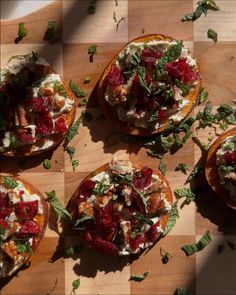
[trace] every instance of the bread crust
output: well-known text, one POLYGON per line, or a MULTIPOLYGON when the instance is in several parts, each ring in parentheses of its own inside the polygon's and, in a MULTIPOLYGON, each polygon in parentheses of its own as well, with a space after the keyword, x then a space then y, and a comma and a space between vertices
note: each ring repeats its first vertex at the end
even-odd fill
POLYGON ((220 197, 227 205, 233 209, 236 209, 236 202, 235 202, 230 198, 229 193, 220 183, 220 179, 217 168, 216 161, 216 154, 222 143, 226 137, 231 136, 236 134, 236 127, 234 128, 229 130, 221 135, 220 136, 211 146, 208 152, 207 158, 205 166, 205 173, 208 183, 211 187, 220 197))
MULTIPOLYGON (((107 86, 106 78, 109 72, 112 65, 117 59, 121 51, 132 42, 140 43, 141 42, 147 42, 157 40, 173 41, 175 40, 171 37, 160 34, 149 34, 151 35, 146 35, 135 39, 125 45, 113 58, 109 63, 105 69, 99 81, 98 86, 97 92, 99 105, 100 105, 101 109, 112 123, 116 129, 122 132, 130 135, 145 136, 153 135, 164 131, 171 125, 177 125, 186 118, 197 104, 200 91, 201 91, 201 79, 199 74, 199 78, 197 85, 196 83, 193 88, 189 95, 185 96, 190 102, 177 113, 184 117, 180 122, 171 122, 167 119, 158 129, 154 130, 149 130, 142 128, 135 127, 131 127, 127 126, 127 122, 120 121, 114 108, 104 99, 107 86)), ((197 64, 197 72, 199 73, 199 67, 197 64)))
MULTIPOLYGON (((68 132, 64 132, 62 133, 46 135, 36 141, 35 143, 31 144, 23 145, 16 148, 12 148, 11 150, 7 150, 0 152, 0 155, 14 157, 29 157, 37 155, 52 149, 59 145, 60 143, 64 138, 67 133, 68 132), (37 150, 32 150, 32 147, 39 147, 45 143, 45 141, 53 141, 53 144, 51 146, 37 150)), ((70 97, 70 99, 74 101, 71 111, 65 114, 61 114, 61 116, 63 116, 68 127, 68 130, 74 121, 76 112, 76 107, 75 102, 76 98, 74 94, 71 90, 68 83, 64 81, 64 80, 60 75, 60 78, 64 87, 68 97, 70 97)), ((55 72, 52 66, 48 66, 46 70, 47 74, 57 74, 59 73, 55 72)), ((13 58, 21 57, 23 56, 16 56, 13 58)), ((9 63, 11 60, 10 58, 9 63)))
MULTIPOLYGON (((153 174, 158 176, 159 177, 161 181, 165 186, 163 189, 163 193, 165 194, 165 198, 172 206, 173 202, 173 195, 168 181, 159 170, 153 170, 153 174)), ((80 186, 79 185, 77 189, 75 192, 72 197, 70 202, 69 209, 71 213, 72 219, 74 220, 78 218, 78 214, 77 197, 80 186)), ((170 214, 169 212, 164 213, 166 214, 161 214, 160 217, 160 224, 163 229, 166 227, 170 214)), ((109 163, 107 163, 95 170, 97 174, 107 170, 109 163)), ((84 181, 89 180, 94 176, 91 172, 81 183, 81 185, 84 181)), ((153 244, 163 235, 160 232, 153 243, 153 244)), ((141 169, 144 167, 142 167, 136 165, 134 166, 138 168, 141 169)))
POLYGON ((49 215, 48 205, 41 192, 34 186, 27 181, 14 175, 8 175, 4 176, 0 176, 0 184, 4 186, 4 187, 8 189, 8 185, 4 185, 4 180, 6 177, 10 177, 17 181, 19 181, 24 185, 25 189, 29 191, 30 194, 34 194, 39 195, 43 210, 43 214, 37 214, 36 216, 37 224, 39 225, 40 231, 38 235, 35 235, 35 242, 33 246, 32 245, 33 254, 32 256, 28 256, 25 261, 18 264, 8 273, 7 272, 6 276, 10 276, 17 271, 24 265, 28 264, 32 259, 35 252, 45 233, 48 221, 49 215))

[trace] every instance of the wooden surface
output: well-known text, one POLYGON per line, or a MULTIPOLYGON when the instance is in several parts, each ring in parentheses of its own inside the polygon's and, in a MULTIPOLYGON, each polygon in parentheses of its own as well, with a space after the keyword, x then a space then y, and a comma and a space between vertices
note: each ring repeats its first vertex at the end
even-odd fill
MULTIPOLYGON (((236 1, 216 1, 221 8, 220 12, 209 12, 206 18, 202 17, 194 23, 183 23, 179 20, 185 14, 192 11, 194 3, 190 0, 118 0, 118 6, 111 0, 107 1, 103 0, 98 1, 96 14, 90 16, 86 12, 88 1, 67 1, 57 1, 37 12, 20 19, 8 21, 1 21, 1 67, 11 55, 36 51, 50 62, 59 73, 67 80, 73 79, 85 89, 89 97, 87 109, 93 116, 93 120, 89 122, 84 121, 72 143, 76 148, 75 158, 80 162, 77 172, 73 172, 68 155, 64 153, 62 145, 56 149, 39 157, 30 158, 20 164, 18 159, 0 158, 1 173, 17 173, 38 188, 42 193, 55 189, 58 197, 66 205, 81 180, 91 171, 111 160, 113 154, 156 169, 159 161, 147 156, 145 150, 139 144, 128 142, 124 136, 112 128, 106 119, 102 121, 96 99, 96 84, 103 70, 115 53, 129 40, 142 35, 142 29, 147 33, 163 33, 185 41, 186 45, 192 49, 199 62, 204 86, 209 92, 210 99, 215 107, 224 102, 231 104, 236 97, 235 84, 236 68, 236 1), (52 45, 42 41, 47 24, 50 19, 55 19, 59 25, 58 31, 61 40, 52 45), (28 36, 15 46, 14 42, 20 21, 24 21, 29 31, 28 36), (98 53, 94 58, 94 62, 90 64, 87 52, 88 46, 94 43, 98 44, 98 53), (219 41, 216 45, 205 37, 209 27, 217 30, 219 41), (117 33, 113 15, 115 10, 117 18, 126 17, 126 21, 121 23, 117 33), (51 159, 52 167, 49 171, 43 168, 42 162, 45 158, 51 159), (91 76, 91 83, 83 85, 84 76, 91 76)), ((80 276, 81 285, 76 294, 172 294, 177 287, 184 286, 190 289, 190 294, 201 294, 205 295, 220 294, 231 295, 236 294, 236 253, 227 246, 227 240, 236 242, 236 212, 226 207, 207 185, 204 177, 197 182, 203 187, 203 192, 197 199, 195 204, 191 204, 180 209, 180 217, 170 234, 153 247, 149 252, 133 262, 126 258, 115 258, 95 253, 85 247, 77 259, 63 259, 62 255, 65 245, 78 244, 78 238, 70 233, 63 231, 52 215, 45 235, 33 259, 30 268, 20 271, 16 277, 0 281, 0 295, 48 294, 70 294, 72 290, 72 281, 80 276), (212 235, 212 243, 205 249, 197 254, 187 258, 180 248, 185 244, 197 241, 208 228, 212 235), (149 277, 141 283, 129 281, 130 274, 140 274, 150 269, 149 277), (162 264, 159 252, 160 246, 173 255, 173 259, 166 265, 162 264), (219 245, 225 245, 224 250, 218 255, 217 250, 219 245), (231 223, 230 230, 226 225, 231 223)), ((190 139, 177 154, 164 156, 164 162, 167 166, 167 177, 173 190, 184 186, 186 175, 173 171, 179 162, 185 162, 191 170, 201 157, 200 149, 190 139)), ((198 136, 207 142, 210 130, 199 131, 198 136)), ((77 119, 83 108, 77 108, 77 119)))

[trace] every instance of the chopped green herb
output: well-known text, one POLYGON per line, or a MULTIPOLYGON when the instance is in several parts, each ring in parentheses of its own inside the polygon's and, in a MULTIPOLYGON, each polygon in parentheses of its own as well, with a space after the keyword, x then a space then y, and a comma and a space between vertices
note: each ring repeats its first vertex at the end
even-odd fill
POLYGON ((23 38, 27 36, 28 32, 29 31, 25 28, 25 24, 24 22, 20 22, 18 25, 18 36, 15 40, 15 44, 16 43, 20 42, 23 38))
POLYGON ((163 162, 162 159, 160 160, 159 169, 164 176, 166 173, 166 166, 163 162))
POLYGON ((189 169, 185 163, 180 163, 176 166, 175 171, 180 171, 185 174, 187 174, 187 170, 189 170, 189 169))
POLYGON ((71 146, 67 146, 65 149, 65 150, 69 155, 71 160, 71 162, 73 158, 76 150, 75 147, 71 146))
POLYGON ((17 252, 21 254, 24 253, 28 253, 31 257, 33 253, 33 251, 31 245, 30 246, 29 242, 27 242, 23 244, 19 243, 16 244, 16 248, 17 252))
POLYGON ((180 248, 185 252, 186 256, 190 256, 197 252, 202 250, 211 242, 211 238, 210 233, 211 232, 207 231, 205 233, 199 241, 195 244, 184 245, 184 246, 180 248))
POLYGON ((187 288, 185 287, 181 287, 177 288, 174 292, 174 295, 188 295, 189 294, 187 288))
POLYGON ((0 224, 0 240, 1 240, 3 236, 4 236, 6 231, 5 228, 3 228, 0 224))
POLYGON ((176 202, 172 205, 172 208, 171 208, 169 217, 166 227, 163 232, 163 236, 166 236, 171 230, 175 224, 178 217, 179 217, 178 209, 177 205, 179 204, 176 202))
POLYGON ((88 215, 85 215, 79 219, 78 218, 74 225, 74 228, 77 229, 84 229, 84 227, 83 223, 86 221, 93 219, 93 217, 88 215))
POLYGON ((218 37, 217 32, 210 28, 209 28, 207 33, 207 37, 210 39, 212 39, 216 44, 218 37))
POLYGON ((151 219, 141 214, 136 214, 135 217, 136 220, 149 225, 152 226, 154 223, 151 219))
POLYGON ((148 271, 140 275, 137 274, 131 275, 130 280, 136 281, 140 281, 139 282, 144 280, 148 275, 150 272, 151 271, 148 271))
POLYGON ((161 246, 160 248, 160 254, 162 259, 161 259, 163 264, 167 264, 172 257, 173 259, 173 256, 169 253, 165 251, 161 246))
POLYGON ((86 96, 86 94, 74 81, 70 80, 69 85, 69 86, 71 90, 75 95, 77 98, 81 98, 86 96))
POLYGON ((187 184, 188 182, 192 181, 193 178, 197 176, 200 171, 202 171, 202 167, 199 166, 195 166, 194 168, 188 177, 186 181, 187 184))
POLYGON ((67 142, 67 143, 71 142, 75 135, 78 134, 78 130, 82 119, 82 114, 73 125, 73 126, 70 127, 67 134, 65 138, 67 142))
POLYGON ((80 279, 77 279, 73 281, 72 284, 73 289, 72 292, 75 293, 75 290, 79 288, 80 286, 80 279))
POLYGON ((208 10, 213 10, 215 11, 220 10, 219 5, 218 7, 214 0, 202 0, 197 2, 197 6, 196 10, 192 13, 186 14, 182 19, 183 22, 188 21, 194 21, 198 19, 202 14, 207 14, 208 10))
POLYGON ((199 120, 199 124, 198 129, 200 128, 204 128, 203 129, 208 126, 211 127, 212 125, 215 121, 215 117, 213 113, 212 112, 213 107, 211 103, 209 101, 202 112, 198 112, 196 119, 199 120))
POLYGON ((97 55, 97 45, 95 44, 91 45, 90 45, 88 49, 88 53, 90 61, 91 62, 93 62, 93 59, 94 55, 97 55))
POLYGON ((84 84, 87 84, 91 82, 91 77, 90 76, 86 76, 84 79, 84 84))
POLYGON ((55 81, 53 86, 54 90, 54 92, 58 93, 66 97, 67 95, 67 93, 63 84, 59 81, 55 81))
POLYGON ((49 159, 45 159, 43 162, 43 167, 46 169, 50 169, 52 165, 51 166, 51 161, 49 159))
POLYGON ((199 104, 200 104, 206 101, 208 97, 208 92, 205 91, 204 88, 203 88, 200 93, 199 96, 199 104))
POLYGON ((97 183, 93 191, 93 194, 97 196, 103 194, 106 190, 110 188, 110 185, 105 184, 102 182, 98 182, 100 183, 97 183))
POLYGON ((79 103, 80 106, 86 106, 88 102, 89 101, 85 98, 82 98, 79 103))
POLYGON ((50 20, 49 22, 48 20, 48 24, 47 31, 45 33, 43 40, 45 41, 52 42, 56 40, 57 38, 58 40, 57 36, 56 27, 56 21, 54 20, 50 20))
POLYGON ((72 257, 79 254, 83 248, 83 247, 82 243, 81 245, 71 246, 66 247, 65 250, 65 257, 70 258, 68 257, 72 257))
POLYGON ((47 192, 45 192, 48 198, 47 200, 50 204, 52 208, 57 214, 57 215, 63 219, 67 220, 71 220, 71 216, 64 206, 61 203, 56 196, 54 189, 53 191, 47 192))
POLYGON ((96 13, 96 11, 97 5, 96 7, 97 3, 97 0, 90 0, 88 8, 88 13, 92 15, 96 13))
POLYGON ((194 201, 196 196, 194 192, 193 192, 191 188, 183 188, 181 189, 176 189, 175 188, 174 193, 177 199, 185 198, 185 202, 188 204, 192 202, 190 201, 194 201))
POLYGON ((142 87, 150 94, 151 92, 147 85, 146 80, 146 68, 144 67, 139 67, 138 70, 138 76, 140 84, 141 88, 142 87))
POLYGON ((73 170, 74 171, 76 171, 76 169, 79 165, 79 160, 72 160, 71 162, 73 170))
POLYGON ((227 240, 227 245, 228 245, 230 249, 234 251, 235 249, 235 243, 231 241, 227 240))
POLYGON ((210 145, 201 142, 200 139, 195 136, 192 137, 193 142, 197 144, 202 151, 205 152, 208 150, 209 146, 210 145))
POLYGON ((226 104, 224 104, 220 105, 217 109, 217 113, 218 113, 216 116, 218 120, 220 120, 232 114, 233 114, 234 110, 230 105, 226 104))
POLYGON ((9 177, 5 177, 4 180, 4 185, 11 187, 13 189, 15 189, 18 185, 18 184, 13 178, 9 177))

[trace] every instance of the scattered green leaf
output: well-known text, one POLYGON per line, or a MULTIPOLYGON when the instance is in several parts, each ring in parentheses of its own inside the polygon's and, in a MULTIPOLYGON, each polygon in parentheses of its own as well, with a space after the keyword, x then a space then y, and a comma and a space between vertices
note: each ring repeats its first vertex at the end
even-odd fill
POLYGON ((175 171, 180 171, 185 174, 187 174, 187 170, 189 170, 189 169, 185 163, 180 163, 176 166, 175 171))
POLYGON ((189 175, 186 181, 187 184, 189 182, 193 180, 191 179, 194 179, 198 174, 199 173, 202 171, 202 167, 200 166, 195 166, 191 173, 189 175))
POLYGON ((76 291, 80 286, 80 279, 79 278, 77 279, 72 282, 72 286, 73 288, 72 292, 75 293, 75 289, 76 291))
POLYGON ((177 219, 179 216, 178 209, 177 204, 178 206, 177 200, 172 206, 167 224, 163 232, 163 236, 166 236, 171 230, 175 224, 177 219))
POLYGON ((90 76, 86 76, 84 79, 84 84, 87 84, 91 82, 91 77, 90 76))
POLYGON ((18 185, 18 183, 11 177, 5 177, 4 180, 4 185, 8 186, 13 189, 15 189, 18 185))
POLYGON ((164 176, 166 173, 166 166, 163 162, 162 159, 160 160, 159 169, 164 176))
POLYGON ((77 120, 69 129, 67 134, 65 138, 67 143, 71 142, 75 135, 78 134, 78 130, 82 119, 82 114, 77 120))
POLYGON ((47 31, 46 31, 43 39, 44 41, 53 42, 57 39, 58 39, 57 37, 56 26, 56 22, 55 20, 52 20, 48 21, 48 24, 47 31))
POLYGON ((207 33, 207 37, 210 39, 212 39, 216 44, 218 37, 217 32, 210 28, 209 28, 207 33))
POLYGON ((144 273, 139 275, 140 274, 137 274, 131 275, 130 280, 136 281, 140 281, 139 282, 144 280, 148 275, 150 272, 151 271, 148 271, 144 273))
POLYGON ((88 13, 92 15, 96 13, 96 11, 97 5, 96 7, 97 3, 97 0, 90 0, 88 8, 88 13))
POLYGON ((179 287, 174 291, 174 295, 188 295, 189 294, 187 288, 185 287, 179 287))
POLYGON ((199 95, 199 104, 200 104, 206 101, 208 97, 208 92, 204 90, 204 89, 203 87, 199 95))
POLYGON ((197 144, 202 151, 205 152, 208 150, 209 146, 209 145, 204 143, 200 141, 200 139, 195 136, 193 136, 192 139, 195 144, 197 144))
POLYGON ((211 241, 210 231, 206 231, 204 235, 201 238, 196 244, 192 244, 184 245, 184 246, 180 248, 185 252, 186 256, 190 256, 197 252, 203 250, 211 241))
POLYGON ((46 169, 50 169, 52 165, 51 166, 51 161, 49 159, 45 159, 43 162, 43 167, 46 169))
POLYGON ((196 195, 195 194, 192 190, 191 188, 183 188, 181 189, 176 189, 175 188, 174 193, 177 199, 185 198, 185 202, 188 204, 195 200, 196 195))
POLYGON ((88 53, 90 62, 93 62, 93 59, 94 55, 97 55, 97 45, 95 44, 91 45, 90 45, 88 49, 88 53))
POLYGON ((73 170, 74 171, 76 171, 76 169, 79 165, 79 160, 77 160, 73 159, 71 162, 73 170))
POLYGON ((86 94, 74 81, 70 80, 69 85, 69 86, 71 90, 75 95, 77 98, 81 98, 86 96, 86 94))
POLYGON ((80 244, 82 245, 71 246, 67 246, 65 249, 65 257, 67 258, 75 256, 79 254, 83 248, 84 245, 80 244))
POLYGON ((166 252, 161 246, 160 249, 160 254, 162 259, 161 259, 163 264, 167 264, 168 263, 170 259, 174 258, 173 257, 170 253, 166 252))
POLYGON ((20 22, 18 25, 18 36, 15 40, 15 43, 19 43, 23 38, 27 36, 28 32, 29 31, 25 28, 25 24, 24 22, 20 22))
POLYGON ((47 200, 50 204, 52 208, 57 214, 60 217, 65 220, 71 220, 71 216, 64 206, 61 203, 56 196, 56 194, 54 190, 53 191, 47 192, 45 192, 48 198, 47 200))
POLYGON ((76 150, 75 147, 71 146, 67 146, 65 149, 65 150, 69 155, 71 160, 71 162, 73 158, 76 150))

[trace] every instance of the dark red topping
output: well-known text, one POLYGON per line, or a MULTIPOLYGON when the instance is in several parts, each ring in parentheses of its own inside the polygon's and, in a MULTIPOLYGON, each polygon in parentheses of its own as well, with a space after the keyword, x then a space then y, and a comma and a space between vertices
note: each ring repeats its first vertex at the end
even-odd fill
POLYGON ((158 121, 162 121, 166 120, 167 116, 167 111, 165 110, 160 110, 158 114, 158 121))
POLYGON ((148 241, 153 242, 155 241, 158 235, 157 228, 160 224, 160 223, 159 219, 158 222, 157 222, 151 226, 145 234, 145 238, 146 237, 148 241))
POLYGON ((235 163, 236 163, 236 151, 231 152, 229 151, 225 153, 223 157, 224 157, 224 162, 225 160, 226 165, 231 165, 235 163))
POLYGON ((151 168, 144 167, 141 171, 135 173, 133 177, 133 183, 135 187, 139 189, 143 189, 149 185, 150 185, 153 171, 151 168))
POLYGON ((109 254, 115 255, 118 254, 118 248, 112 243, 104 240, 100 237, 95 237, 95 238, 92 244, 98 251, 100 251, 104 252, 104 251, 109 254))
POLYGON ((67 127, 64 117, 62 117, 58 118, 55 122, 55 128, 57 132, 62 133, 63 133, 67 131, 67 127))
POLYGON ((13 210, 13 207, 10 201, 8 194, 4 192, 0 192, 0 218, 4 218, 10 215, 13 210))
POLYGON ((157 59, 158 59, 162 56, 162 52, 156 49, 150 48, 144 48, 141 55, 141 63, 144 65, 151 66, 155 64, 157 59))
POLYGON ((30 143, 28 144, 35 142, 35 140, 32 135, 31 133, 23 132, 19 133, 17 133, 17 138, 18 140, 23 142, 24 143, 30 143))
POLYGON ((165 70, 167 70, 169 75, 174 78, 180 79, 183 83, 189 83, 191 84, 197 80, 198 78, 199 77, 197 72, 190 67, 186 60, 188 60, 185 58, 180 58, 178 61, 166 63, 165 70))
POLYGON ((147 240, 147 239, 143 234, 142 236, 138 236, 133 239, 130 240, 130 246, 133 251, 137 250, 140 246, 142 244, 146 242, 147 240))
POLYGON ((6 229, 8 226, 7 222, 3 219, 1 217, 0 220, 0 227, 3 227, 1 228, 6 229))
POLYGON ((91 196, 94 189, 96 185, 97 184, 93 181, 89 180, 84 180, 86 181, 82 182, 79 188, 78 193, 78 203, 82 202, 83 201, 84 201, 91 196))
POLYGON ((107 228, 111 226, 113 222, 113 206, 111 201, 104 207, 94 207, 94 213, 95 225, 97 229, 97 230, 102 231, 107 228))
POLYGON ((38 225, 35 221, 31 220, 27 220, 21 223, 20 224, 20 230, 18 234, 19 237, 24 237, 26 236, 38 234, 40 230, 38 225))
POLYGON ((36 128, 37 133, 44 135, 50 135, 53 129, 53 122, 51 118, 46 115, 42 116, 38 116, 35 118, 35 122, 36 128))
POLYGON ((24 220, 27 219, 32 219, 37 215, 38 211, 38 200, 34 200, 36 201, 26 202, 20 202, 16 203, 15 208, 15 213, 17 217, 24 220))
POLYGON ((41 98, 43 97, 38 97, 36 98, 34 97, 29 100, 29 104, 32 110, 36 112, 47 112, 51 111, 52 107, 52 103, 53 101, 52 97, 47 97, 41 98))
POLYGON ((111 87, 115 87, 120 85, 124 83, 124 78, 122 72, 120 68, 114 64, 111 67, 111 68, 107 76, 107 79, 108 83, 111 87))

